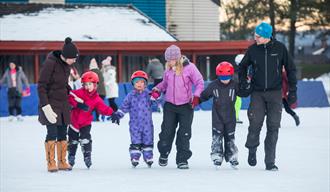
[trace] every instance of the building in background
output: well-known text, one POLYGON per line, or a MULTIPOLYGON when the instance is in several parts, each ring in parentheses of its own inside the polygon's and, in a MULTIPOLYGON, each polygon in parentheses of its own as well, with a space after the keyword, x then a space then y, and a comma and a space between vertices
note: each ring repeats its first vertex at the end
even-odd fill
POLYGON ((219 10, 219 6, 211 0, 166 0, 166 15, 167 27, 168 31, 182 41, 216 41, 220 40, 219 10))
MULTIPOLYGON (((219 15, 219 4, 215 3, 215 0, 0 0, 0 3, 21 3, 28 4, 26 3, 62 4, 85 5, 91 4, 92 5, 131 5, 151 19, 156 23, 165 28, 179 40, 184 41, 215 41, 220 40, 219 15)), ((15 10, 19 12, 19 9, 15 10)))
POLYGON ((113 56, 113 63, 117 68, 118 82, 127 82, 132 71, 144 69, 150 58, 156 57, 165 63, 163 53, 166 47, 174 43, 180 46, 183 53, 196 64, 206 80, 215 77, 213 69, 220 62, 224 60, 234 61, 234 54, 243 52, 251 42, 246 41, 224 42, 219 42, 219 10, 215 0, 151 0, 68 0, 64 1, 56 0, 26 0, 6 1, 0 0, 0 74, 4 71, 5 65, 11 57, 15 57, 18 63, 22 65, 29 78, 30 82, 37 82, 39 70, 48 52, 56 49, 60 49, 66 36, 70 36, 80 49, 80 56, 76 66, 80 73, 84 72, 88 67, 89 61, 93 56, 99 62, 109 55, 113 56), (67 31, 56 29, 68 29, 67 31))

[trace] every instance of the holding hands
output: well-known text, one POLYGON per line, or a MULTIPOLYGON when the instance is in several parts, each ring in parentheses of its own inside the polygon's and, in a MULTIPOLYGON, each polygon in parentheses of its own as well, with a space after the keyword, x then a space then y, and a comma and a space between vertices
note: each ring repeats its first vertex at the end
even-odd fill
POLYGON ((120 119, 123 118, 124 114, 122 111, 118 110, 119 111, 114 112, 111 116, 110 118, 113 124, 114 123, 115 123, 119 125, 120 123, 120 119))
POLYGON ((150 94, 151 98, 151 100, 157 100, 159 98, 161 94, 158 90, 154 89, 153 89, 150 94))
POLYGON ((194 96, 192 102, 192 106, 193 110, 196 106, 198 106, 200 102, 200 98, 196 96, 194 96))

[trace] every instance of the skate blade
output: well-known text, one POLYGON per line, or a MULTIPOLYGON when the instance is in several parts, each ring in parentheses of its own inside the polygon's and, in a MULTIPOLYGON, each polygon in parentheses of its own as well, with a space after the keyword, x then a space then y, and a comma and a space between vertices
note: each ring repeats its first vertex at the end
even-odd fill
POLYGON ((230 165, 232 169, 233 168, 234 170, 238 170, 238 165, 230 165))

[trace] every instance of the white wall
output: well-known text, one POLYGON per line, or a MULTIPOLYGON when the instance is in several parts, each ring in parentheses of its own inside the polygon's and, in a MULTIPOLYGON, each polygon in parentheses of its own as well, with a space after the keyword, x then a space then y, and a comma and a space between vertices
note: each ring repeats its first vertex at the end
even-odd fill
POLYGON ((219 15, 219 8, 216 4, 209 0, 167 0, 167 12, 166 10, 167 18, 167 29, 173 34, 180 40, 189 40, 193 41, 202 40, 220 40, 219 15))

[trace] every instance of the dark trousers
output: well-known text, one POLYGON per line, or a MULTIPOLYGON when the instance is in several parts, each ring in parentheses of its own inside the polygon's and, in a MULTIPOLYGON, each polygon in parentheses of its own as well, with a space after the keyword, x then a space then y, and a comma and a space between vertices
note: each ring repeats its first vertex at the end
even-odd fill
POLYGON ((282 101, 285 111, 292 116, 295 116, 296 114, 291 108, 289 104, 288 103, 287 99, 283 98, 282 101))
POLYGON ((9 88, 7 93, 8 95, 8 108, 9 114, 14 116, 14 115, 20 115, 22 111, 21 106, 21 96, 15 87, 11 87, 13 88, 9 88), (15 110, 16 110, 16 114, 15 114, 15 110))
POLYGON ((229 161, 234 158, 237 159, 237 154, 238 150, 236 145, 235 144, 235 135, 236 121, 232 121, 234 122, 222 123, 217 125, 217 127, 212 129, 212 136, 211 153, 211 157, 215 156, 219 156, 219 158, 225 157, 225 161, 229 161))
POLYGON ((84 157, 88 155, 89 156, 90 156, 92 149, 92 141, 90 132, 91 130, 91 125, 89 125, 79 129, 79 131, 76 131, 71 128, 70 127, 68 132, 69 140, 69 145, 68 147, 69 155, 74 156, 75 156, 77 149, 78 144, 80 143, 82 151, 84 155, 84 157))
POLYGON ((47 125, 46 127, 47 129, 46 142, 49 141, 53 140, 62 141, 68 139, 66 138, 67 132, 67 125, 47 125))
POLYGON ((177 133, 176 138, 176 145, 177 149, 176 162, 177 164, 185 162, 191 157, 192 153, 190 149, 191 128, 193 117, 193 110, 191 104, 176 105, 166 102, 164 105, 163 121, 161 127, 161 131, 159 135, 158 149, 160 153, 161 157, 167 158, 171 150, 173 141, 175 136, 175 133, 177 133), (177 131, 176 130, 178 123, 179 127, 177 131))
POLYGON ((108 98, 109 106, 115 111, 119 110, 118 109, 118 107, 116 103, 115 102, 115 98, 108 98))
POLYGON ((275 91, 257 92, 258 91, 252 92, 250 104, 248 110, 248 116, 250 124, 248 129, 248 133, 247 140, 245 145, 248 149, 252 151, 256 151, 259 144, 259 139, 260 133, 263 123, 265 116, 267 116, 266 120, 267 130, 266 137, 264 142, 265 148, 265 163, 270 164, 275 163, 276 147, 277 142, 278 138, 278 133, 280 125, 282 109, 282 101, 281 90, 273 90, 275 91))

